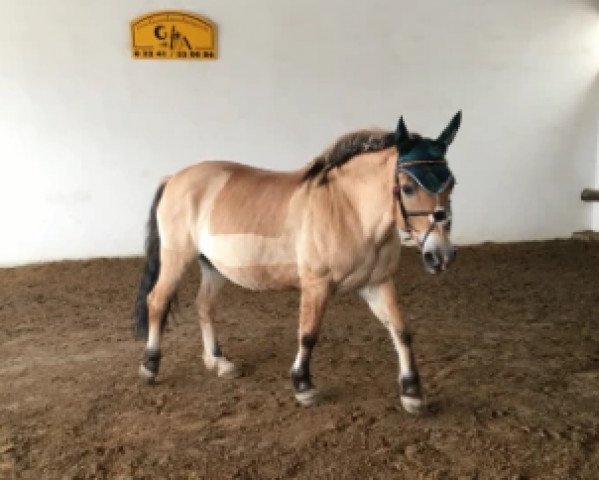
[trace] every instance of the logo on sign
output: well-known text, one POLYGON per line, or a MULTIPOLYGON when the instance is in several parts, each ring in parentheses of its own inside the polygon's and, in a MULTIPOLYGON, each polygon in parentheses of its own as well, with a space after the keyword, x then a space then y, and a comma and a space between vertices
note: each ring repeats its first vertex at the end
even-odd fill
POLYGON ((164 11, 148 14, 131 21, 132 48, 132 58, 137 59, 180 59, 211 60, 217 58, 216 41, 216 27, 210 20, 197 15, 185 12, 164 11))

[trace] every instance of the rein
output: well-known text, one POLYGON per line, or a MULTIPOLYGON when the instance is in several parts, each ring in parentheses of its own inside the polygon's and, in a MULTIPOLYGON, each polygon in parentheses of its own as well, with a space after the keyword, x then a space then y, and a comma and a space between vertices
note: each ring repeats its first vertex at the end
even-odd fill
MULTIPOLYGON (((442 207, 436 207, 433 211, 421 210, 414 210, 410 211, 406 210, 403 200, 400 184, 397 182, 393 189, 393 193, 398 201, 403 220, 407 231, 414 239, 413 232, 419 233, 410 223, 409 217, 424 216, 428 216, 430 224, 421 242, 416 235, 415 239, 421 249, 424 245, 428 237, 437 224, 442 224, 450 219, 450 212, 442 207)), ((405 171, 410 175, 406 168, 414 165, 431 164, 446 164, 447 160, 418 160, 403 162, 398 158, 396 170, 396 176, 400 171, 405 171)))

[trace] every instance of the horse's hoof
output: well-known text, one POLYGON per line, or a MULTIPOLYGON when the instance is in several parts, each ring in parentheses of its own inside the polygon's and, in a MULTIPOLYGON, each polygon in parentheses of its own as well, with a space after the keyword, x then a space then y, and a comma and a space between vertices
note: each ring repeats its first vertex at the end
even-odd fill
POLYGON ((424 403, 422 399, 414 397, 406 396, 400 396, 400 400, 403 407, 408 413, 413 414, 421 414, 424 408, 424 403))
POLYGON ((232 362, 223 358, 222 358, 217 361, 217 375, 222 378, 229 379, 233 379, 237 378, 241 376, 241 372, 239 368, 232 362))
POLYGON ((156 375, 152 372, 143 364, 141 364, 140 367, 139 372, 140 376, 145 383, 149 385, 155 384, 156 380, 156 375))
POLYGON ((300 392, 296 392, 295 397, 298 402, 303 406, 308 407, 316 405, 319 402, 320 398, 318 390, 315 388, 311 388, 300 392))

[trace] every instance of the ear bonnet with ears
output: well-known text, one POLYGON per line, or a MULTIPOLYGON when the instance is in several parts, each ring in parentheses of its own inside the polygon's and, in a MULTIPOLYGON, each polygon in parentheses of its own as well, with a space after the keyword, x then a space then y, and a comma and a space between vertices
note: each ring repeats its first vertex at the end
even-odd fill
POLYGON ((444 157, 448 147, 454 139, 461 122, 461 111, 458 111, 436 140, 420 137, 416 135, 410 135, 401 116, 395 134, 396 145, 399 151, 397 166, 397 170, 407 174, 420 186, 432 194, 438 194, 445 190, 452 182, 453 176, 444 157))

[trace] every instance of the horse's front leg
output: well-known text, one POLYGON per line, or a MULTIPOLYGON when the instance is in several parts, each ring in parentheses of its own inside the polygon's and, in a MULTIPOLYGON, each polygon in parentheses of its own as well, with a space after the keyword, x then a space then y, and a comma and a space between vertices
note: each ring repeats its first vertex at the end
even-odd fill
POLYGON ((329 295, 329 288, 328 283, 316 282, 309 285, 302 285, 298 336, 299 348, 294 362, 291 369, 291 378, 295 391, 295 396, 298 402, 305 406, 310 406, 318 402, 318 392, 311 380, 309 365, 312 351, 316 343, 321 321, 329 295))
POLYGON ((400 371, 399 380, 401 392, 401 402, 406 411, 410 413, 419 413, 423 405, 422 393, 419 376, 415 362, 412 346, 412 338, 397 302, 395 288, 393 280, 389 280, 379 285, 363 287, 360 293, 376 317, 388 328, 399 358, 400 371))

